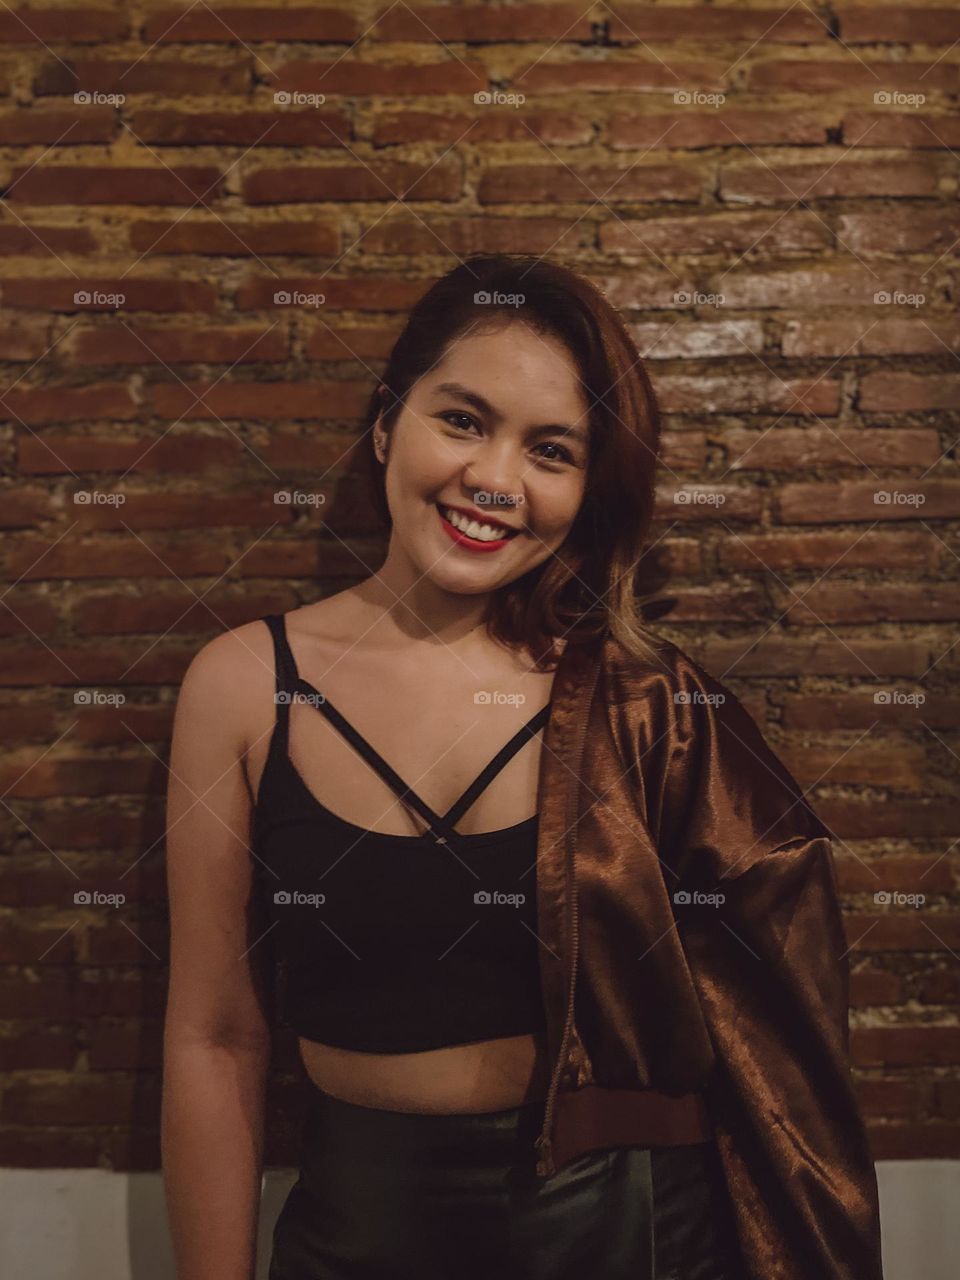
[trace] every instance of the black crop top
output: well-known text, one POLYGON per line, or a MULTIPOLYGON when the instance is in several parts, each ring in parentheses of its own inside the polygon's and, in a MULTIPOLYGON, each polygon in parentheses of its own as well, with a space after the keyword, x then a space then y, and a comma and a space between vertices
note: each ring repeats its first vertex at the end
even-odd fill
POLYGON ((545 1024, 539 970, 536 885, 537 815, 502 830, 463 835, 453 828, 500 769, 547 721, 550 706, 542 708, 501 750, 445 816, 435 814, 316 689, 300 677, 287 640, 283 615, 264 617, 273 637, 277 676, 277 715, 253 816, 254 885, 270 926, 269 938, 281 966, 280 1012, 283 1022, 305 1039, 355 1050, 384 1053, 412 1052, 542 1030, 545 1024), (315 798, 288 756, 290 702, 300 696, 316 707, 429 825, 428 834, 403 836, 370 831, 339 817, 315 798))

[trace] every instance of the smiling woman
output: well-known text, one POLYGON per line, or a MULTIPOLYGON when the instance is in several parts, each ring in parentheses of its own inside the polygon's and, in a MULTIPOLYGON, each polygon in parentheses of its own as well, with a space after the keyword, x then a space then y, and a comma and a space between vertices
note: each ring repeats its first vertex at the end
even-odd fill
MULTIPOLYGON (((164 1165, 182 1276, 250 1273, 262 1152, 265 1081, 274 1014, 296 1034, 310 1090, 300 1172, 274 1230, 270 1280, 523 1276, 541 1280, 768 1280, 769 1268, 744 1270, 720 1158, 740 1160, 716 1141, 705 1102, 710 1047, 685 962, 653 979, 637 959, 645 922, 667 940, 656 957, 668 955, 679 934, 663 925, 671 845, 647 857, 641 838, 680 782, 646 778, 632 757, 639 734, 624 723, 630 688, 678 661, 644 625, 635 577, 652 516, 659 419, 651 384, 621 319, 596 288, 574 272, 540 259, 472 257, 435 283, 414 308, 371 397, 364 427, 373 503, 390 535, 384 564, 355 587, 221 635, 197 654, 183 682, 173 734, 167 850, 171 909, 171 976, 165 1028, 164 1165), (688 1059, 667 1081, 650 1082, 672 1033, 654 1014, 670 1008, 688 1059), (652 1016, 658 1045, 643 1039, 652 1016)), ((668 735, 677 705, 671 700, 653 743, 668 735)), ((784 1280, 827 1274, 815 1266, 783 1271, 784 1280)), ((742 832, 732 832, 725 853, 742 854, 742 832)), ((798 1258, 815 1248, 812 1231, 798 1245, 798 1258)))

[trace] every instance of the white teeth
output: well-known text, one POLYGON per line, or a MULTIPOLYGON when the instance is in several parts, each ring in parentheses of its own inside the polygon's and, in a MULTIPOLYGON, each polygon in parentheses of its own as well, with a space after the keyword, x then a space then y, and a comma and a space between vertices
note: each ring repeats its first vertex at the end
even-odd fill
POLYGON ((461 532, 470 537, 480 541, 491 541, 500 540, 511 535, 501 526, 492 526, 488 524, 481 524, 450 508, 440 507, 444 517, 461 532))

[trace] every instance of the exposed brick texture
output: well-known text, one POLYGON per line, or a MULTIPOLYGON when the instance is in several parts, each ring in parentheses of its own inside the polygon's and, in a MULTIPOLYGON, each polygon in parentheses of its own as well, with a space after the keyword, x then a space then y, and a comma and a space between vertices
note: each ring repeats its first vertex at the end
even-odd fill
MULTIPOLYGON (((357 581, 382 555, 350 450, 370 388, 410 308, 429 282, 472 251, 551 254, 593 277, 621 312, 651 373, 665 419, 649 584, 664 611, 657 624, 739 694, 832 829, 851 960, 851 1042, 858 1087, 878 1159, 960 1156, 958 973, 960 504, 957 293, 960 8, 911 4, 635 3, 410 4, 78 4, 44 5, 0 8, 0 319, 3 575, 0 787, 2 844, 0 1160, 6 1165, 157 1168, 158 1077, 168 951, 162 833, 171 712, 184 667, 205 639, 270 611, 281 612, 357 581), (275 504, 275 489, 324 483, 324 513, 275 504), (122 886, 123 909, 74 902, 75 891, 122 886), (126 695, 124 709, 73 702, 87 688, 126 695), (315 306, 279 303, 281 292, 324 296, 315 306)), ((280 1043, 270 1105, 282 1113, 298 1067, 290 1040, 280 1043)), ((272 1126, 267 1160, 291 1163, 296 1142, 272 1126)))

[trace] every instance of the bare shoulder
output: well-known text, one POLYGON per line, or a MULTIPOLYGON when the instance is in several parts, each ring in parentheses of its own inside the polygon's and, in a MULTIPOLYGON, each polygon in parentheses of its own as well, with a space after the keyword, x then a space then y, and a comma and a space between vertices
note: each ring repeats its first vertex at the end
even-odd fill
POLYGON ((255 620, 222 633, 203 644, 191 661, 182 681, 178 706, 181 711, 203 717, 208 726, 219 726, 217 732, 232 739, 241 755, 252 739, 253 728, 262 715, 262 706, 271 705, 275 683, 273 643, 268 629, 262 620, 255 620))

